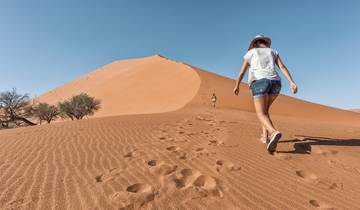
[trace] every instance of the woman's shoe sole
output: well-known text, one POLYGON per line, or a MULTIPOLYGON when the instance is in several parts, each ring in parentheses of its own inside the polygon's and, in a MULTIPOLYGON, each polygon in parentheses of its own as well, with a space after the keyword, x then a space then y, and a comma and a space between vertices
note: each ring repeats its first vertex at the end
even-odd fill
POLYGON ((280 132, 277 132, 272 138, 268 144, 267 147, 268 152, 272 153, 276 151, 277 144, 280 139, 282 135, 280 132))

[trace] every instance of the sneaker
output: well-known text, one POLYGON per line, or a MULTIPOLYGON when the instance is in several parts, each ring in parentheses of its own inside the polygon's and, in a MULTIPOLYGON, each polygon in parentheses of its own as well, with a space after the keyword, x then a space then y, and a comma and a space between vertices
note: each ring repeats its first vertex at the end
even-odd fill
POLYGON ((271 153, 275 152, 276 150, 277 144, 280 139, 282 135, 279 131, 275 131, 272 135, 268 144, 267 145, 267 150, 271 153))

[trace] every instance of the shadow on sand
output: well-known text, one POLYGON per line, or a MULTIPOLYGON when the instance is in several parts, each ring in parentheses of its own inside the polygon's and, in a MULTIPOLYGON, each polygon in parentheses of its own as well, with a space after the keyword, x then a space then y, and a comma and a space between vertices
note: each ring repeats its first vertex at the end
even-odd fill
POLYGON ((296 135, 296 138, 287 140, 279 141, 279 143, 294 143, 293 148, 295 149, 291 151, 277 151, 277 153, 283 153, 302 154, 311 154, 311 149, 312 145, 322 145, 327 146, 325 145, 338 146, 360 146, 360 139, 338 139, 325 137, 313 136, 296 135))

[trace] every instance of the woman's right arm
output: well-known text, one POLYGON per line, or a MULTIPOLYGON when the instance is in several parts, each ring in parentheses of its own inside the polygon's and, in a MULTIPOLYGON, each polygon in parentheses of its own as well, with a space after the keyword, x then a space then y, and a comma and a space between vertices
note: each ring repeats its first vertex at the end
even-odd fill
POLYGON ((243 63, 243 64, 237 78, 234 90, 233 89, 234 94, 238 95, 239 91, 239 87, 240 83, 244 76, 249 66, 249 64, 245 59, 243 63))
POLYGON ((294 81, 288 70, 281 60, 279 56, 278 56, 276 60, 275 61, 278 66, 282 72, 288 80, 290 82, 290 86, 293 93, 295 94, 297 91, 297 86, 294 81))

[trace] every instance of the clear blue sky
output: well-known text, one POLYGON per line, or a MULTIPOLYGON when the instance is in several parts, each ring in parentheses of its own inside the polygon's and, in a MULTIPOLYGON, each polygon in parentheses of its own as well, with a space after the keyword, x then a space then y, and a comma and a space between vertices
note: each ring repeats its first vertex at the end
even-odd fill
MULTIPOLYGON (((68 82, 115 60, 147 56, 159 53, 174 60, 179 60, 222 75, 235 79, 240 67, 250 39, 258 33, 270 36, 273 42, 272 48, 277 50, 298 84, 299 92, 296 97, 314 102, 342 108, 360 108, 360 102, 360 30, 360 1, 341 1, 321 0, 293 1, 276 0, 272 1, 208 0, 117 0, 97 1, 63 0, 59 1, 39 0, 0 0, 0 71, 1 75, 0 90, 8 90, 15 86, 21 92, 35 96, 68 82)), ((283 78, 283 94, 291 95, 287 81, 283 78)))

